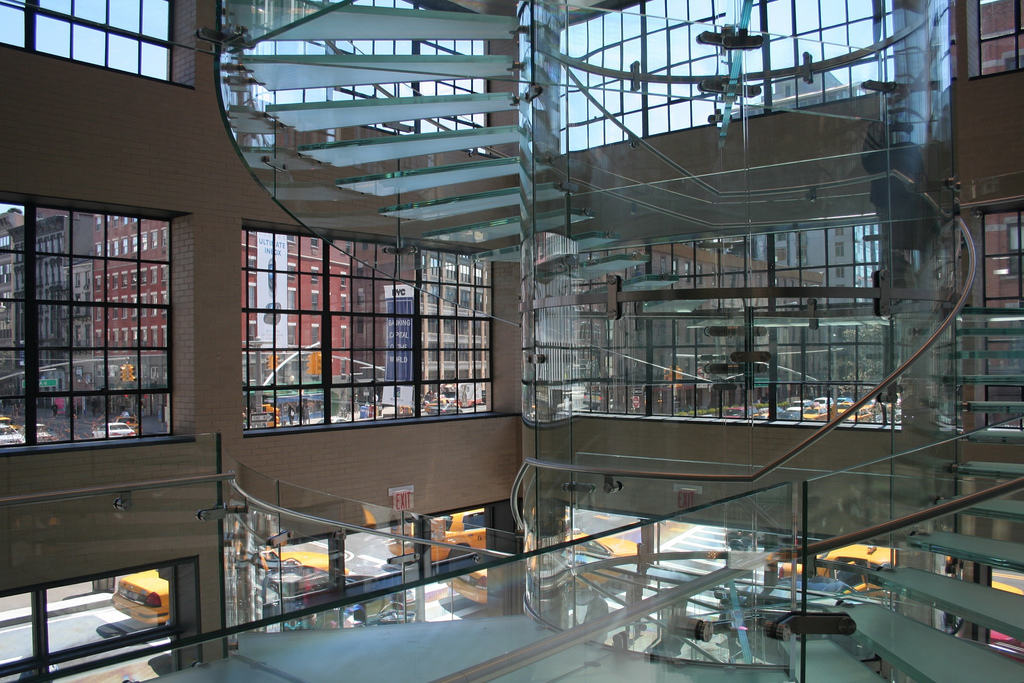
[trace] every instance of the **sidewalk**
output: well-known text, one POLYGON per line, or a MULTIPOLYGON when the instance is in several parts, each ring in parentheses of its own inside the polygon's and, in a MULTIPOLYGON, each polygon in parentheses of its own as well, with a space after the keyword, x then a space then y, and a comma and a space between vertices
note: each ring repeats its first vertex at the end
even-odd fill
MULTIPOLYGON (((55 617, 105 607, 111 604, 112 594, 107 592, 98 592, 68 598, 47 604, 47 617, 55 617)), ((0 612, 0 629, 30 623, 31 619, 31 607, 19 607, 0 612)))

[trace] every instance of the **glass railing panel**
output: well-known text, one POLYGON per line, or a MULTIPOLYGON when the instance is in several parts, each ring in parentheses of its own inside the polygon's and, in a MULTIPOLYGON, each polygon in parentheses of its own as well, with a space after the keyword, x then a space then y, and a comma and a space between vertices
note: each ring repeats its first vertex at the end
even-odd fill
MULTIPOLYGON (((391 674, 431 679, 482 671, 490 678, 535 672, 548 678, 568 674, 586 661, 602 660, 604 666, 630 670, 638 680, 652 680, 684 662, 750 668, 748 674, 779 681, 792 672, 791 644, 768 637, 768 621, 774 613, 788 611, 796 596, 779 574, 776 550, 792 536, 792 495, 787 485, 758 491, 648 522, 615 527, 596 534, 572 533, 569 541, 512 558, 494 559, 395 587, 349 584, 343 591, 312 585, 296 609, 264 618, 250 628, 234 629, 226 648, 205 647, 207 665, 168 675, 196 681, 223 675, 254 660, 301 678, 316 679, 329 667, 356 670, 368 665, 368 657, 391 674), (401 653, 408 638, 426 646, 416 657, 394 656, 383 662, 375 654, 383 642, 391 651, 401 653), (465 646, 453 649, 439 644, 454 639, 465 646)), ((186 667, 196 660, 198 650, 173 660, 186 667)), ((599 520, 595 510, 590 515, 597 526, 627 519, 599 520)), ((143 651, 144 658, 161 647, 174 651, 182 642, 143 651)), ((217 643, 222 634, 208 634, 208 643, 217 643)), ((188 640, 192 648, 202 640, 188 640)))
MULTIPOLYGON (((846 594, 842 608, 855 620, 857 628, 850 638, 866 650, 866 656, 879 656, 885 664, 914 677, 941 678, 940 671, 962 671, 966 665, 994 680, 1012 680, 1023 671, 1012 656, 1023 634, 1017 616, 1024 603, 1019 578, 1022 556, 1013 522, 1022 520, 1017 513, 1024 509, 1019 491, 944 515, 908 523, 897 529, 818 553, 805 575, 815 580, 841 583, 846 594)), ((897 460, 889 462, 892 474, 861 472, 828 476, 805 484, 804 495, 808 518, 813 522, 810 541, 829 536, 844 526, 864 528, 928 508, 932 502, 951 502, 956 496, 984 490, 995 480, 981 475, 945 476, 944 485, 949 494, 931 499, 937 488, 925 481, 919 501, 891 496, 892 505, 860 510, 834 503, 844 494, 883 499, 886 488, 899 489, 890 479, 920 479, 919 467, 901 468, 897 460), (843 524, 853 511, 859 518, 843 524)))

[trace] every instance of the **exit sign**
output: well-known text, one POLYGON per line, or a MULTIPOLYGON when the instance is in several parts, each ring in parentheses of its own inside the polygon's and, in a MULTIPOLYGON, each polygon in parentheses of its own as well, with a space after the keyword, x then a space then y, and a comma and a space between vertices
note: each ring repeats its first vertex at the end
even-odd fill
POLYGON ((401 511, 410 510, 413 506, 413 502, 414 486, 408 484, 407 486, 393 487, 387 491, 392 498, 394 511, 401 511))

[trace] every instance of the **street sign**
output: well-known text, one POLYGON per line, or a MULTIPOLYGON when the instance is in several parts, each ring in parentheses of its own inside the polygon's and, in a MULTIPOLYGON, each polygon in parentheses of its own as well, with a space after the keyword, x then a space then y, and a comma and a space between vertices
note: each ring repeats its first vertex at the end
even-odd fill
POLYGON ((393 501, 393 510, 400 511, 410 510, 413 506, 413 502, 414 486, 410 485, 395 487, 389 488, 388 492, 393 501))

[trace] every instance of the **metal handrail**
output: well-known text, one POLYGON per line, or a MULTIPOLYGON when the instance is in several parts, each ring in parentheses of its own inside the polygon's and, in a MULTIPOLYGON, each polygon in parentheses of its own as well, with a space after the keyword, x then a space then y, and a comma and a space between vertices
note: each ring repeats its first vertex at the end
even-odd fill
MULTIPOLYGON (((807 555, 815 555, 875 537, 894 530, 958 511, 984 501, 1024 489, 1024 477, 1020 477, 972 494, 967 495, 870 527, 806 545, 807 555)), ((800 549, 796 549, 795 553, 800 554, 800 549)))
POLYGON ((97 495, 122 493, 128 491, 132 491, 185 486, 204 483, 234 480, 235 472, 216 474, 198 475, 158 480, 149 480, 119 484, 61 490, 39 493, 31 493, 0 497, 0 507, 85 498, 97 495))
POLYGON ((967 250, 968 258, 968 271, 959 297, 949 314, 916 351, 892 372, 843 412, 837 415, 816 431, 785 453, 755 472, 748 474, 672 473, 639 470, 631 470, 552 462, 526 457, 514 480, 510 496, 513 515, 518 529, 525 529, 525 523, 518 508, 518 490, 522 483, 526 468, 530 466, 552 470, 616 476, 710 482, 739 483, 754 483, 792 459, 823 438, 842 422, 852 415, 899 377, 927 350, 931 347, 950 326, 965 304, 972 288, 976 273, 976 254, 974 244, 968 227, 961 217, 957 215, 956 220, 967 250))
POLYGON ((282 507, 255 497, 244 491, 236 482, 233 487, 246 501, 266 510, 278 514, 310 522, 337 527, 355 532, 360 532, 410 543, 434 546, 498 558, 511 557, 512 553, 472 547, 406 535, 334 520, 282 507))

